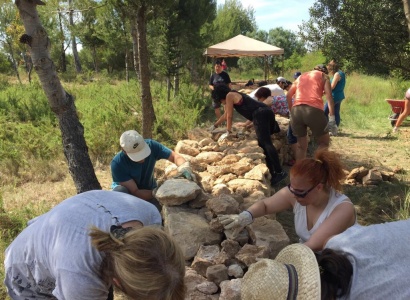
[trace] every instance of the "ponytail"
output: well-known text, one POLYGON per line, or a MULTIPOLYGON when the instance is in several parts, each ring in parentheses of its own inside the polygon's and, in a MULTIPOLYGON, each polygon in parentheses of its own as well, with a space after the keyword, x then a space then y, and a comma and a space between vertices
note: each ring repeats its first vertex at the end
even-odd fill
POLYGON ((310 179, 312 185, 316 185, 323 182, 326 186, 331 187, 338 191, 341 191, 342 186, 340 181, 345 178, 345 173, 344 173, 342 164, 337 153, 324 148, 316 151, 313 158, 307 158, 297 161, 292 168, 290 172, 292 176, 304 176, 310 179))

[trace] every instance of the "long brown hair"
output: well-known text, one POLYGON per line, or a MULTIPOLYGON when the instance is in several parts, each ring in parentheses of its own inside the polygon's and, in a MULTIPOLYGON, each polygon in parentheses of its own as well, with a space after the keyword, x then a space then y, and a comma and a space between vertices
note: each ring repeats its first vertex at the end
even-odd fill
POLYGON ((316 151, 313 158, 307 158, 297 161, 290 171, 291 176, 302 176, 308 178, 312 185, 316 185, 320 183, 324 183, 327 187, 331 187, 336 190, 341 191, 342 186, 340 181, 345 178, 345 173, 344 173, 342 164, 337 153, 324 148, 316 151))
POLYGON ((171 237, 159 228, 149 227, 145 227, 129 231, 123 236, 118 238, 112 234, 93 227, 90 233, 93 246, 99 251, 104 252, 106 256, 105 263, 104 275, 110 279, 116 278, 120 283, 119 289, 128 296, 135 299, 170 300, 183 300, 185 295, 185 287, 184 283, 185 269, 184 257, 180 248, 171 237))

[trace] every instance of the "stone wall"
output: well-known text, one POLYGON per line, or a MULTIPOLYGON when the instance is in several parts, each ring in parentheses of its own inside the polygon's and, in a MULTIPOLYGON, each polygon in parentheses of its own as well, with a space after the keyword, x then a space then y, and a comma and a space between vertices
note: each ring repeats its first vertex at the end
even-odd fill
MULTIPOLYGON (((176 166, 168 161, 161 161, 157 166, 156 170, 160 185, 156 197, 163 206, 162 211, 165 229, 177 242, 181 247, 187 264, 186 278, 187 294, 186 299, 240 299, 241 279, 249 266, 261 258, 274 258, 279 251, 289 243, 289 239, 280 223, 275 220, 275 215, 265 216, 257 219, 233 240, 231 231, 224 229, 217 219, 217 215, 238 214, 257 201, 269 196, 274 192, 269 183, 270 175, 265 163, 263 151, 257 144, 255 132, 251 131, 240 137, 236 136, 237 128, 233 127, 233 135, 226 141, 218 143, 217 139, 226 130, 220 129, 211 133, 204 129, 197 128, 188 133, 189 140, 180 141, 174 149, 189 161, 197 177, 197 183, 178 178, 173 178, 176 174, 176 166)), ((278 151, 282 163, 288 160, 289 148, 286 142, 287 119, 278 117, 278 122, 282 128, 281 132, 272 136, 273 142, 278 151)))

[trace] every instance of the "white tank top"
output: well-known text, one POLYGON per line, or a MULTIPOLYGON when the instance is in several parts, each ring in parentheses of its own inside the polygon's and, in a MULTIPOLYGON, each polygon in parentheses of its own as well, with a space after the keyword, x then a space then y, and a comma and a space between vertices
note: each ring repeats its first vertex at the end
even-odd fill
POLYGON ((306 206, 302 206, 297 201, 293 209, 294 215, 295 231, 299 237, 299 241, 302 243, 306 242, 311 236, 319 227, 329 216, 335 208, 335 207, 344 202, 352 203, 351 202, 346 195, 339 193, 332 188, 330 190, 329 201, 327 205, 312 228, 308 231, 307 225, 307 221, 306 206))

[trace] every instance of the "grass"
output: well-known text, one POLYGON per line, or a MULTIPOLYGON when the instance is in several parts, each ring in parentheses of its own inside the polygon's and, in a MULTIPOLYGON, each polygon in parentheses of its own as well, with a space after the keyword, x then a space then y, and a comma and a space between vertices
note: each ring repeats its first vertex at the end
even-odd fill
MULTIPOLYGON (((39 84, 35 82, 31 85, 23 85, 5 84, 3 79, 0 91, 0 138, 2 142, 0 146, 0 233, 0 261, 3 262, 3 252, 11 240, 25 227, 28 220, 48 210, 60 201, 75 193, 72 180, 68 173, 61 147, 61 136, 56 119, 51 111, 39 84)), ((385 158, 396 155, 396 149, 408 157, 410 151, 404 139, 390 136, 391 127, 387 119, 391 107, 385 102, 386 98, 403 98, 403 82, 392 78, 380 78, 353 73, 348 75, 346 89, 347 97, 341 107, 342 124, 341 129, 342 136, 333 143, 334 150, 343 152, 344 159, 350 169, 357 166, 393 166, 394 162, 385 158)), ((123 131, 130 128, 141 129, 140 91, 135 81, 128 83, 122 81, 96 80, 86 84, 64 83, 66 90, 75 97, 75 102, 80 120, 84 126, 86 139, 91 157, 103 188, 109 188, 110 177, 108 165, 113 155, 119 150, 118 138, 123 131)), ((178 140, 186 138, 186 134, 189 129, 202 125, 214 117, 207 89, 182 83, 180 95, 167 101, 166 90, 160 83, 152 82, 153 103, 157 119, 153 136, 170 147, 174 146, 178 140)), ((369 224, 408 218, 410 214, 410 192, 406 186, 409 176, 405 172, 395 183, 385 183, 376 187, 346 186, 344 192, 352 199, 358 210, 359 221, 363 224, 369 224)), ((241 74, 234 69, 230 72, 232 79, 246 81, 250 78, 257 78, 258 71, 241 74)), ((0 286, 0 299, 6 299, 5 288, 0 286)), ((4 277, 3 268, 0 264, 0 280, 4 277)), ((289 71, 284 77, 292 78, 293 71, 289 71)))

